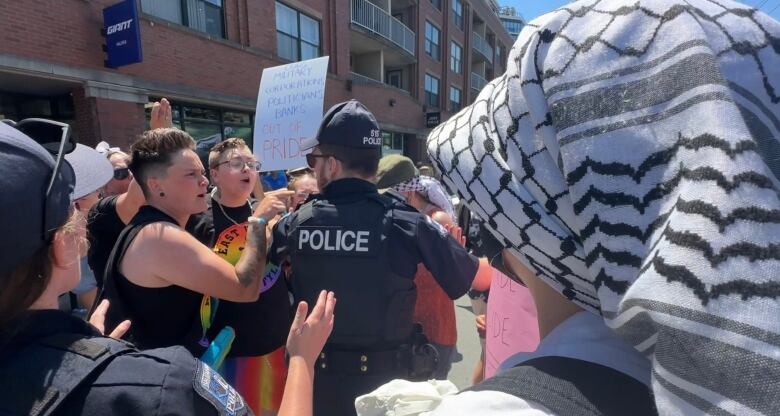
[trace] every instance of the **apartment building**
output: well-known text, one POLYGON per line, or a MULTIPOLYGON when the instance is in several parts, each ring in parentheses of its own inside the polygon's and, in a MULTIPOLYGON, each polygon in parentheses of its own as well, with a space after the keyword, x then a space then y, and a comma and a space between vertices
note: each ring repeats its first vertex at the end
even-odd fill
POLYGON ((350 98, 358 99, 374 112, 383 131, 383 153, 403 153, 417 160, 425 159, 424 140, 431 128, 474 100, 479 90, 491 79, 502 74, 512 40, 499 19, 494 0, 124 0, 18 0, 0 3, 0 118, 46 117, 72 123, 81 143, 94 144, 101 140, 126 148, 148 125, 149 102, 167 96, 174 104, 174 123, 194 136, 203 148, 225 137, 240 136, 251 142, 257 90, 263 68, 321 56, 330 56, 326 88, 325 107, 350 98), (125 2, 136 12, 139 48, 138 62, 113 68, 107 60, 105 36, 125 26, 105 27, 103 8, 125 2))

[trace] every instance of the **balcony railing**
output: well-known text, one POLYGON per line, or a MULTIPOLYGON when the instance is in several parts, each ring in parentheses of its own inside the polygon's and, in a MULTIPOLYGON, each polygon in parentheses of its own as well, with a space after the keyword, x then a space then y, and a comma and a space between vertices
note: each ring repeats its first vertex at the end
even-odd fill
POLYGON ((397 19, 393 17, 384 10, 370 2, 366 0, 351 0, 351 22, 375 33, 387 39, 413 55, 415 54, 416 37, 414 32, 397 19))
POLYGON ((472 42, 473 48, 482 54, 486 58, 488 62, 492 64, 493 60, 494 52, 492 47, 483 37, 476 33, 472 33, 472 42))
POLYGON ((382 82, 371 77, 360 74, 359 73, 351 72, 350 74, 353 81, 357 83, 366 84, 370 85, 373 84, 383 84, 382 82))
POLYGON ((472 72, 471 75, 471 88, 477 91, 482 91, 480 90, 484 89, 488 82, 487 80, 478 74, 472 72))

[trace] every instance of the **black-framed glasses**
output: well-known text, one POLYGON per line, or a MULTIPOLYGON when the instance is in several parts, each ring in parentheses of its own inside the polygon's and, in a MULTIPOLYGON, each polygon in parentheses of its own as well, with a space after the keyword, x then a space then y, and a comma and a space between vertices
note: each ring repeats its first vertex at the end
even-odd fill
POLYGON ((118 180, 125 180, 129 178, 130 176, 130 172, 129 168, 125 167, 124 168, 120 168, 114 169, 113 174, 113 179, 118 180))
POLYGON ((308 153, 310 154, 306 154, 306 161, 309 168, 314 169, 314 166, 317 158, 325 158, 332 157, 336 159, 336 160, 340 160, 335 155, 329 154, 316 154, 308 153))
MULTIPOLYGON (((17 129, 39 144, 55 158, 55 165, 47 185, 44 200, 44 206, 43 231, 47 239, 52 238, 56 225, 50 224, 49 217, 51 207, 48 206, 53 187, 64 166, 64 155, 70 153, 75 150, 77 142, 71 133, 71 128, 68 124, 46 119, 34 118, 29 118, 15 122, 11 120, 1 120, 5 123, 17 129)), ((74 176, 73 169, 67 166, 71 176, 74 176)))
POLYGON ((218 167, 222 165, 227 164, 231 169, 236 170, 242 170, 246 167, 251 170, 259 172, 261 170, 262 164, 261 162, 255 160, 249 161, 245 161, 244 159, 236 157, 216 164, 214 167, 218 167))

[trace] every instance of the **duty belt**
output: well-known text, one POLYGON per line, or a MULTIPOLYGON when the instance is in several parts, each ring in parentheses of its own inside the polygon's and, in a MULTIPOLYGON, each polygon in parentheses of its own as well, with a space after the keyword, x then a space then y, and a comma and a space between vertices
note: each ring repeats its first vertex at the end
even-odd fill
POLYGON ((357 375, 365 375, 390 372, 409 373, 409 367, 411 350, 409 346, 402 346, 395 349, 378 351, 359 351, 326 349, 322 351, 315 366, 316 370, 321 372, 350 374, 357 375))

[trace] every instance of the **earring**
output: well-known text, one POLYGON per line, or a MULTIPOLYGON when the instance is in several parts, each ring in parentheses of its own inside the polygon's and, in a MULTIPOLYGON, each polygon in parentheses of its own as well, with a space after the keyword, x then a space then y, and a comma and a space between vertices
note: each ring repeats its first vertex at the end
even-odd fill
POLYGON ((159 196, 161 197, 165 197, 165 194, 162 190, 160 193, 159 191, 159 196))

